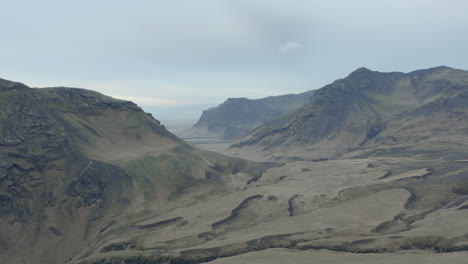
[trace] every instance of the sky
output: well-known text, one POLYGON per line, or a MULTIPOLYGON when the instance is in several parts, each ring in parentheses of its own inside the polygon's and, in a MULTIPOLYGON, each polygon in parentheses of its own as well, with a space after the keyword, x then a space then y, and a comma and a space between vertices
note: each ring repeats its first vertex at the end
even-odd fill
POLYGON ((203 0, 41 0, 0 0, 2 8, 0 19, 0 78, 22 82, 32 87, 45 87, 62 86, 92 89, 114 97, 133 101, 163 120, 196 120, 204 109, 220 104, 229 97, 263 98, 267 96, 302 92, 319 88, 361 67, 379 71, 409 71, 443 65, 468 70, 468 0, 203 0))

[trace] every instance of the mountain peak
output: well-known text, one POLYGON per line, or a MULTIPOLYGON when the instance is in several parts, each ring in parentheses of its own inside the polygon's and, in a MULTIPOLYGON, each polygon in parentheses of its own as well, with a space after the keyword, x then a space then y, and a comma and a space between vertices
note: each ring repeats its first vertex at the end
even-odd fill
POLYGON ((455 69, 451 67, 443 65, 442 65, 440 66, 434 67, 433 69, 445 70, 446 69, 455 69))
POLYGON ((3 90, 23 89, 27 89, 30 88, 21 83, 17 82, 15 82, 3 79, 0 78, 0 91, 3 90))
POLYGON ((367 72, 371 72, 373 71, 365 67, 361 67, 357 69, 352 73, 367 72))
POLYGON ((376 72, 364 67, 361 67, 350 73, 348 77, 354 77, 361 78, 369 75, 376 72))
MULTIPOLYGON (((441 110, 442 104, 449 97, 460 106, 467 103, 456 95, 467 85, 468 71, 454 71, 447 67, 439 67, 417 71, 407 74, 400 72, 377 72, 363 67, 354 71, 347 77, 336 81, 319 89, 308 103, 294 112, 284 115, 257 128, 248 135, 236 142, 235 147, 257 148, 269 151, 280 150, 296 147, 318 157, 323 158, 328 154, 326 158, 345 153, 351 149, 359 148, 375 137, 391 122, 401 122, 401 114, 414 111, 414 123, 419 122, 420 112, 427 118, 426 114, 441 110), (335 146, 326 154, 321 148, 325 146, 335 146), (428 105, 435 97, 441 100, 428 105)), ((399 133, 401 142, 420 133, 416 128, 412 134, 399 133)), ((393 144, 393 132, 388 132, 389 143, 393 144)), ((430 125, 439 125, 441 130, 446 129, 442 122, 430 125)), ((433 120, 438 121, 444 119, 434 115, 433 120)), ((451 116, 451 110, 446 110, 445 115, 451 116)), ((459 119, 460 126, 467 125, 459 119)))
POLYGON ((431 74, 436 72, 440 72, 456 70, 456 69, 443 65, 439 66, 430 68, 413 71, 408 73, 409 74, 414 76, 415 75, 424 75, 431 74))

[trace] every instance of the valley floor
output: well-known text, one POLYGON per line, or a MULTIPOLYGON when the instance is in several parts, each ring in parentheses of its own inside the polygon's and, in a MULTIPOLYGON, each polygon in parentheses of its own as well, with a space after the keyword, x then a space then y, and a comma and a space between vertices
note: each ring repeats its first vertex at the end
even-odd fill
POLYGON ((324 250, 312 251, 299 251, 284 249, 269 249, 263 251, 253 252, 228 258, 218 259, 208 263, 213 264, 282 264, 286 263, 301 264, 417 264, 421 263, 428 264, 437 264, 441 263, 454 264, 463 264, 467 263, 468 253, 464 252, 457 253, 433 254, 426 252, 408 252, 396 254, 357 254, 337 252, 333 252, 324 250))
POLYGON ((203 263, 215 260, 211 263, 391 263, 466 263, 468 243, 468 209, 468 168, 464 161, 442 161, 395 158, 332 160, 317 162, 291 162, 276 168, 271 168, 255 179, 242 173, 234 174, 226 183, 232 192, 184 207, 178 207, 165 213, 143 218, 134 225, 115 230, 111 228, 102 235, 110 246, 108 252, 103 251, 84 263, 101 263, 102 259, 112 260, 115 256, 119 262, 122 257, 175 261, 170 263, 203 263), (132 248, 118 249, 121 241, 132 241, 132 248), (124 231, 125 236, 114 235, 118 232, 124 231))
MULTIPOLYGON (((299 161, 289 162, 280 167, 272 168, 254 178, 247 174, 235 173, 225 181, 230 192, 217 196, 208 196, 200 201, 182 206, 175 205, 171 210, 132 220, 130 225, 123 223, 116 229, 110 228, 100 236, 108 244, 90 258, 76 259, 81 263, 101 263, 104 259, 110 263, 118 263, 124 259, 131 261, 145 260, 149 263, 193 263, 238 264, 256 263, 359 264, 467 263, 468 255, 468 195, 468 168, 466 160, 436 160, 411 158, 379 157, 381 158, 329 160, 317 162, 299 161)), ((229 143, 212 137, 184 139, 196 146, 225 154, 229 143)))

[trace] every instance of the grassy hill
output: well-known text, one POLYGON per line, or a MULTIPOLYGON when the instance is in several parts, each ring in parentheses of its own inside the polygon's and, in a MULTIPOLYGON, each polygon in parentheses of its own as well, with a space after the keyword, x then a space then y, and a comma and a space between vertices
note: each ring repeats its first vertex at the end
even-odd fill
POLYGON ((114 99, 89 90, 69 88, 32 89, 20 83, 0 80, 0 250, 3 260, 12 263, 64 263, 78 254, 81 250, 92 249, 94 245, 101 243, 100 234, 114 225, 121 224, 131 226, 134 220, 148 213, 155 214, 173 207, 183 206, 205 198, 222 194, 231 189, 224 183, 234 174, 244 174, 249 180, 274 164, 255 164, 239 159, 227 158, 218 154, 205 152, 188 145, 167 131, 158 121, 131 102, 114 99))
POLYGON ((348 77, 336 81, 318 90, 308 103, 295 111, 266 123, 236 142, 232 147, 263 151, 271 153, 288 152, 290 157, 296 155, 314 159, 338 157, 344 153, 367 150, 368 155, 383 153, 404 153, 415 149, 422 153, 426 149, 433 152, 432 141, 449 142, 457 147, 449 147, 448 151, 462 153, 466 148, 466 140, 467 112, 468 72, 447 67, 438 67, 406 73, 383 73, 361 68, 352 73, 348 77))

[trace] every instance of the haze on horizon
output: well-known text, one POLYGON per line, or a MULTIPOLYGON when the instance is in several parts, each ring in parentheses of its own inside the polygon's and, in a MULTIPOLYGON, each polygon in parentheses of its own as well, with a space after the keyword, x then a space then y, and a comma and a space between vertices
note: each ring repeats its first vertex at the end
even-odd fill
POLYGON ((218 0, 191 1, 187 0, 163 1, 140 0, 64 1, 53 0, 43 1, 20 0, 4 2, 2 6, 4 11, 0 19, 0 74, 0 78, 23 82, 29 86, 40 87, 63 86, 88 88, 119 98, 132 100, 162 120, 195 120, 200 116, 201 110, 219 104, 229 97, 261 98, 266 96, 302 92, 320 87, 346 75, 361 66, 380 71, 409 71, 443 65, 468 70, 468 62, 465 58, 468 44, 468 2, 463 0, 389 0, 325 1, 283 0, 279 1, 245 0, 234 1, 218 0))

